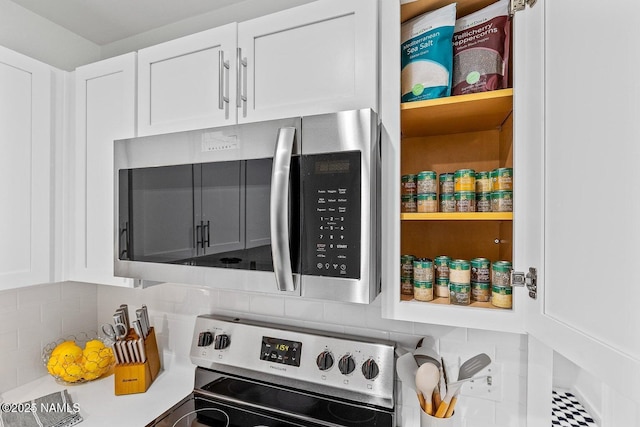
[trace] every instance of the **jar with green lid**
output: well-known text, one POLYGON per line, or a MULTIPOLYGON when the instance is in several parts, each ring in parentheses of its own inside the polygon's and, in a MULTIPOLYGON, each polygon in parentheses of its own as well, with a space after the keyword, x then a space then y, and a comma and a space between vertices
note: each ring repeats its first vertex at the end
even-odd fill
POLYGON ((513 168, 498 168, 491 171, 492 191, 509 190, 513 190, 513 168))
POLYGON ((495 191, 491 193, 491 204, 493 212, 512 212, 513 208, 513 191, 502 190, 500 191, 495 191))
POLYGON ((470 262, 467 260, 456 259, 449 262, 449 279, 450 283, 465 284, 470 284, 470 262))
POLYGON ((455 195, 456 212, 475 212, 475 206, 476 202, 475 199, 476 193, 473 191, 461 191, 459 192, 455 192, 454 197, 455 195))
POLYGON ((408 277, 413 278, 413 263, 416 258, 414 255, 406 254, 405 255, 401 255, 401 277, 408 277))
POLYGON ((492 183, 491 176, 489 171, 482 171, 476 172, 475 181, 475 189, 476 193, 484 193, 492 191, 492 183))
POLYGON ((470 295, 471 287, 469 283, 464 284, 449 282, 449 292, 450 304, 457 305, 470 305, 470 295))
POLYGON ((471 281, 471 300, 479 302, 489 302, 491 298, 491 285, 488 283, 480 283, 471 281))
POLYGON ((439 279, 445 279, 443 278, 449 279, 449 263, 451 260, 450 256, 442 255, 434 258, 434 263, 435 277, 439 279))
POLYGON ((406 213, 416 213, 417 211, 417 195, 413 194, 415 195, 402 195, 401 198, 401 212, 406 213))
POLYGON ((454 172, 454 192, 475 192, 475 170, 471 169, 461 169, 454 172))
POLYGON ((510 281, 512 266, 509 261, 495 261, 492 265, 492 277, 491 281, 492 285, 501 286, 509 286, 511 282, 510 281))
POLYGON ((447 278, 436 278, 435 281, 435 287, 434 294, 435 292, 435 297, 449 297, 449 279, 447 278))
POLYGON ((401 277, 401 294, 404 295, 409 296, 413 296, 414 287, 413 278, 411 277, 401 277))
POLYGON ((433 282, 424 282, 414 281, 414 288, 413 292, 414 298, 419 301, 433 301, 433 282))
POLYGON ((401 180, 401 196, 408 195, 413 195, 417 194, 417 189, 416 174, 408 174, 406 175, 402 175, 401 180))
POLYGON ((512 286, 504 286, 492 285, 492 293, 491 302, 494 306, 508 309, 512 308, 512 286))
POLYGON ((451 213, 456 211, 456 205, 455 196, 452 192, 452 194, 440 194, 440 212, 451 213))
POLYGON ((454 173, 443 173, 439 175, 439 184, 440 194, 452 194, 455 192, 454 179, 454 173))
POLYGON ((493 212, 492 205, 492 197, 491 199, 492 193, 490 192, 482 192, 480 193, 476 192, 476 212, 493 212))
POLYGON ((490 283, 491 279, 491 263, 489 259, 485 258, 475 258, 470 261, 471 267, 471 282, 490 283))
POLYGON ((423 194, 417 194, 417 213, 433 213, 438 211, 438 201, 436 193, 427 193, 423 194))
POLYGON ((437 193, 437 175, 435 171, 422 171, 418 173, 416 178, 417 182, 417 194, 433 193, 437 193))
POLYGON ((433 261, 428 258, 418 258, 413 261, 413 276, 414 282, 433 282, 434 273, 433 270, 433 261))

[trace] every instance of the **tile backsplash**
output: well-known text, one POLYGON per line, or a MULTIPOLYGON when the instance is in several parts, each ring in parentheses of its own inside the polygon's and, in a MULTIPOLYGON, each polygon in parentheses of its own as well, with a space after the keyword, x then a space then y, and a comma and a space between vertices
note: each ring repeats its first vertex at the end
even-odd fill
MULTIPOLYGON (((499 395, 488 399, 462 395, 456 410, 462 414, 460 427, 478 427, 500 425, 525 426, 527 339, 524 335, 391 320, 381 318, 380 298, 368 305, 349 304, 219 290, 182 285, 164 284, 144 289, 135 289, 71 282, 64 282, 0 292, 0 346, 4 351, 0 352, 0 392, 25 383, 47 373, 39 357, 42 346, 62 336, 88 329, 96 330, 99 324, 108 322, 117 306, 124 303, 133 308, 146 304, 161 348, 179 359, 187 360, 196 315, 211 313, 282 324, 291 324, 320 330, 387 339, 397 342, 400 347, 413 348, 421 336, 432 336, 437 340, 440 353, 453 364, 479 352, 485 352, 492 358, 500 385, 497 389, 499 395)), ((415 397, 409 396, 407 408, 411 408, 415 397)), ((398 385, 400 405, 402 387, 398 385)))
POLYGON ((58 339, 75 333, 97 329, 96 309, 97 305, 97 285, 82 283, 67 282, 33 286, 19 289, 0 292, 0 392, 16 387, 46 374, 46 370, 41 358, 41 351, 45 345, 58 339))

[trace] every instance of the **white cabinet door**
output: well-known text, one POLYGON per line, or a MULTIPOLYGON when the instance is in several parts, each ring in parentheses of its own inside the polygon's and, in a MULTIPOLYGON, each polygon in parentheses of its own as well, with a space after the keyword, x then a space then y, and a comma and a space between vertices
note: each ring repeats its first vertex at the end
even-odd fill
POLYGON ((52 177, 51 157, 52 153, 52 71, 49 66, 0 46, 0 183, 0 239, 0 290, 52 281, 52 177))
POLYGON ((377 2, 370 0, 322 0, 238 24, 239 68, 239 87, 240 92, 238 122, 257 121, 291 116, 315 114, 336 111, 369 107, 377 110, 377 2))
POLYGON ((640 52, 633 43, 640 20, 640 4, 623 0, 585 2, 580 0, 550 1, 540 0, 526 12, 516 14, 515 83, 517 96, 514 109, 517 165, 513 169, 528 175, 515 177, 522 186, 514 203, 522 217, 516 218, 516 269, 538 268, 538 296, 534 301, 520 291, 518 296, 528 302, 526 329, 533 336, 633 401, 640 402, 640 311, 637 304, 640 227, 640 204, 635 187, 640 149, 640 82, 632 76, 640 66, 640 52))
POLYGON ((113 140, 135 136, 135 83, 136 53, 124 55, 81 67, 76 70, 76 136, 74 149, 72 191, 73 207, 69 215, 74 215, 69 223, 72 239, 71 247, 72 259, 68 279, 96 283, 129 286, 132 280, 114 277, 113 269, 115 229, 114 218, 114 199, 113 140))
POLYGON ((236 83, 235 64, 237 25, 233 23, 140 50, 138 54, 138 132, 139 136, 218 126, 236 123, 235 93, 236 83))

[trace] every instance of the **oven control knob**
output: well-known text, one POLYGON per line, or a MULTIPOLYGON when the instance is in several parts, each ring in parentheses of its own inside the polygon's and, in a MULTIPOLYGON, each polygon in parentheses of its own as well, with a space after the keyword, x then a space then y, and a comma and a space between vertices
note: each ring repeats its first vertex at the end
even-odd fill
POLYGON ((365 378, 369 380, 375 379, 378 376, 379 372, 379 368, 377 364, 374 360, 370 358, 362 365, 362 372, 365 378))
POLYGON ((213 341, 213 334, 208 331, 204 331, 206 332, 201 332, 198 337, 198 344, 196 344, 200 347, 207 347, 211 345, 213 341))
POLYGON ((230 339, 229 335, 225 334, 220 334, 215 336, 214 349, 218 350, 227 348, 230 344, 230 339))
POLYGON ((318 367, 321 371, 325 371, 329 369, 333 366, 334 362, 334 358, 331 352, 326 350, 321 353, 317 356, 316 362, 318 367))
POLYGON ((339 360, 338 367, 341 373, 345 375, 351 374, 355 369, 355 362, 354 358, 350 355, 348 354, 346 355, 345 355, 339 360))

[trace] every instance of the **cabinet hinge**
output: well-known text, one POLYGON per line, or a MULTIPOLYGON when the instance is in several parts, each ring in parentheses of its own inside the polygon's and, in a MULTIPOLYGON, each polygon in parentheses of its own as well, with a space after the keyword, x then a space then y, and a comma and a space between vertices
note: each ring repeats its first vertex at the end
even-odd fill
POLYGON ((533 7, 537 0, 510 0, 509 9, 509 14, 511 17, 516 13, 514 12, 520 11, 524 9, 526 5, 529 5, 529 7, 533 7))
POLYGON ((529 267, 529 271, 525 274, 524 272, 512 271, 511 276, 511 286, 526 286, 529 291, 530 298, 535 299, 537 298, 537 270, 533 267, 529 267))

